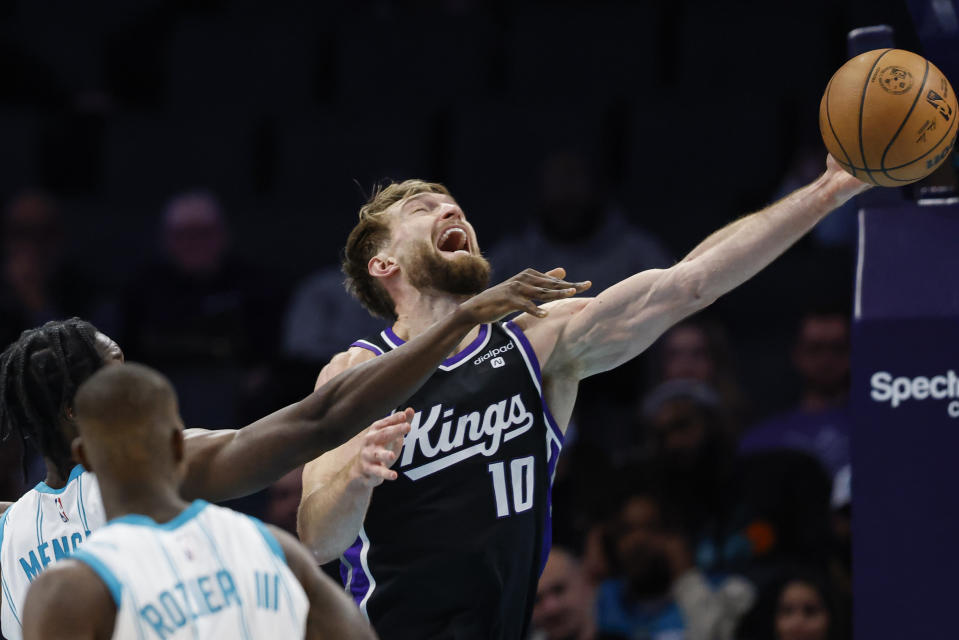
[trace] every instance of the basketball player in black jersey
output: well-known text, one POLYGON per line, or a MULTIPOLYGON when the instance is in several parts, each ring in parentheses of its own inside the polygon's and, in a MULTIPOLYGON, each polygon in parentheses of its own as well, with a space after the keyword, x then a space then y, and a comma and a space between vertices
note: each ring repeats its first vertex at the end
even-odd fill
MULTIPOLYGON (((471 331, 423 386, 406 402, 416 411, 396 463, 397 479, 388 483, 359 474, 360 436, 306 466, 299 524, 300 536, 322 560, 341 556, 341 572, 347 586, 383 640, 439 638, 518 639, 525 637, 540 573, 550 540, 550 482, 581 379, 620 365, 642 352, 673 324, 704 307, 759 272, 832 210, 869 187, 846 173, 829 156, 826 171, 818 180, 760 211, 717 230, 674 267, 641 272, 592 297, 551 302, 510 322, 486 324, 471 331)), ((472 226, 444 186, 420 181, 408 181, 381 189, 360 212, 360 220, 347 241, 344 264, 349 289, 371 312, 393 322, 384 332, 357 341, 323 368, 317 383, 403 345, 460 302, 484 288, 489 272, 472 226)))

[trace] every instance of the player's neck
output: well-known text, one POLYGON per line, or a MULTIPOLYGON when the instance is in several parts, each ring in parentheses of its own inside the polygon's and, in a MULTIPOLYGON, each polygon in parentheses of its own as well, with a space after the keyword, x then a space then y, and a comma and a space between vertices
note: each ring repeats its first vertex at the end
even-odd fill
MULTIPOLYGON (((414 295, 408 296, 396 302, 397 319, 393 326, 393 331, 404 341, 410 340, 425 332, 430 326, 446 317, 458 308, 459 304, 469 296, 454 296, 449 293, 416 291, 414 295)), ((457 349, 459 351, 474 339, 478 331, 478 326, 466 336, 457 349)))
POLYGON ((51 459, 47 457, 43 458, 46 468, 46 474, 44 482, 47 486, 53 489, 61 489, 66 485, 70 470, 68 470, 66 475, 60 471, 56 463, 51 459))
POLYGON ((180 497, 176 487, 167 480, 156 478, 139 478, 134 480, 114 479, 98 478, 107 519, 111 519, 130 514, 146 515, 158 523, 164 523, 178 516, 190 504, 180 497))

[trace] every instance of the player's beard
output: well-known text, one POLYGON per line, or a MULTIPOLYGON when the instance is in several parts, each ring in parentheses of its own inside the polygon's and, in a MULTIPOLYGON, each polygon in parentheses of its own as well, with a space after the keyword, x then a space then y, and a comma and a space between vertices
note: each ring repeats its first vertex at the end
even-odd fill
POLYGON ((451 259, 443 258, 428 242, 422 242, 414 249, 407 271, 407 277, 413 286, 421 290, 431 289, 459 296, 468 296, 480 293, 488 286, 491 268, 488 261, 481 256, 471 255, 457 255, 451 259))

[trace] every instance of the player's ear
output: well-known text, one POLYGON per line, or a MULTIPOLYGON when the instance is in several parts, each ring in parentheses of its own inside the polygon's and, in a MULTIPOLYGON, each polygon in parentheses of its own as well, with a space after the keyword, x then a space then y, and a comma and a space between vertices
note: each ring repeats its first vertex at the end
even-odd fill
POLYGON ((71 444, 71 450, 73 457, 73 459, 80 463, 87 471, 93 471, 93 468, 89 460, 86 456, 83 445, 82 438, 78 436, 79 437, 74 438, 71 444))
POLYGON ((383 278, 391 276, 398 272, 400 269, 399 265, 393 257, 382 254, 377 254, 371 258, 368 264, 368 271, 374 278, 383 278))

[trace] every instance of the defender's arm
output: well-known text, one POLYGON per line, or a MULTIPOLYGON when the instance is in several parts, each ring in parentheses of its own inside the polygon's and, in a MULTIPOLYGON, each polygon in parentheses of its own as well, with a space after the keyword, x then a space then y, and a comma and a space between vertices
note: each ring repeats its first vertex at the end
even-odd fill
POLYGON ((496 320, 518 309, 541 314, 533 299, 554 300, 568 297, 588 287, 588 283, 570 283, 560 279, 566 274, 559 269, 546 274, 528 270, 462 303, 458 309, 403 346, 375 359, 344 370, 303 400, 278 411, 240 430, 211 431, 191 430, 186 434, 188 470, 181 491, 186 499, 201 497, 210 500, 221 500, 245 495, 264 487, 294 468, 347 441, 372 422, 398 406, 415 392, 474 326, 496 320))
POLYGON ((377 636, 357 607, 338 585, 318 569, 305 548, 289 534, 275 527, 269 526, 284 552, 289 567, 306 592, 310 605, 307 621, 306 640, 345 638, 361 640, 376 640, 377 636))

